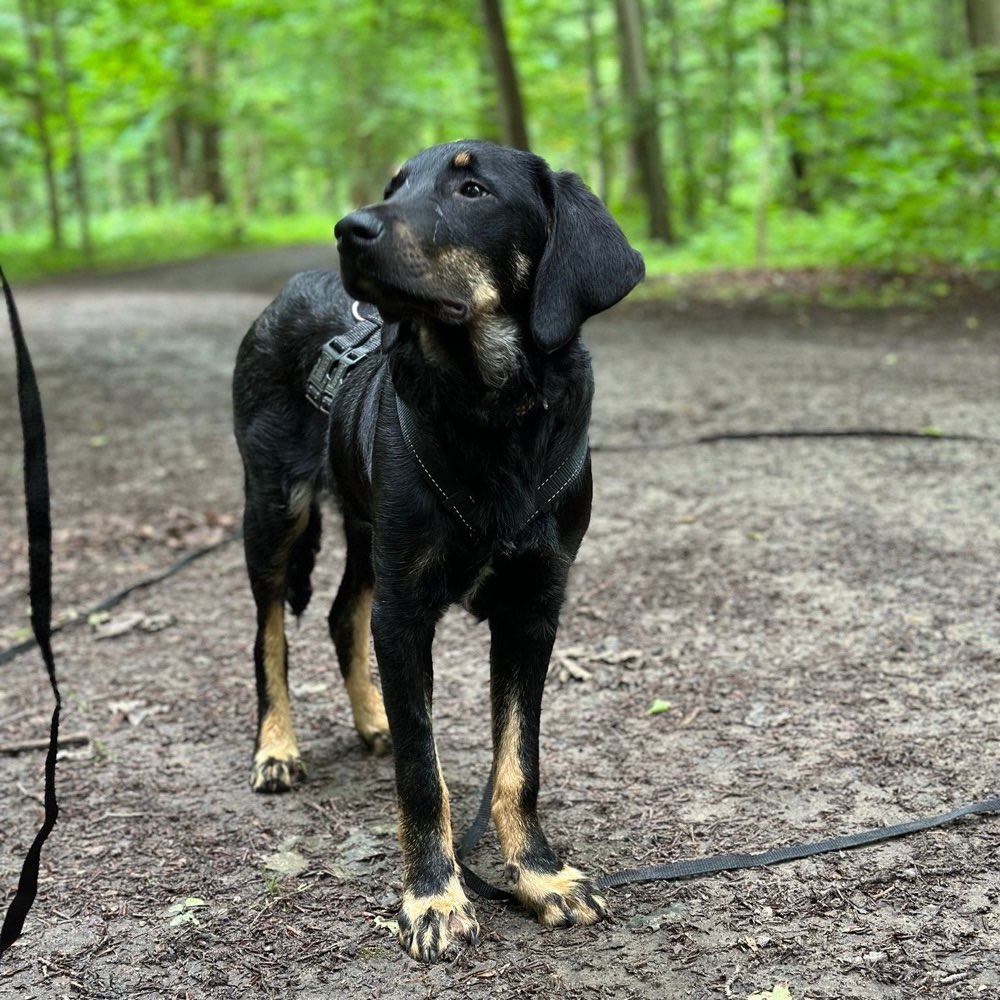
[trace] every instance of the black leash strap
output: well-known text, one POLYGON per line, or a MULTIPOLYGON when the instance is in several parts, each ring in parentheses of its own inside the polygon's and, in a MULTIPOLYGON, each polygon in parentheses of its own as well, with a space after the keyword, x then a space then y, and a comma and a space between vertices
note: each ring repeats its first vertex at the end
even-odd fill
MULTIPOLYGON (((756 867, 770 866, 817 855, 878 843, 943 826, 969 815, 977 814, 1000 813, 1000 799, 993 798, 963 806, 945 813, 814 842, 783 847, 756 854, 726 854, 621 870, 598 877, 595 881, 597 889, 610 889, 643 882, 678 880, 684 878, 756 867)), ((468 867, 465 862, 489 825, 492 780, 486 784, 477 815, 458 846, 457 856, 467 887, 482 898, 497 901, 511 901, 515 899, 513 893, 492 885, 468 867)))
POLYGON ((826 853, 854 848, 881 842, 942 826, 969 815, 1000 812, 1000 799, 990 799, 957 808, 945 813, 814 842, 783 847, 756 854, 728 854, 624 870, 601 876, 596 883, 599 888, 614 888, 642 882, 674 880, 687 877, 754 867, 769 866, 826 853))
POLYGON ((16 893, 8 908, 0 933, 0 956, 20 937, 24 922, 36 896, 42 847, 56 823, 59 811, 55 786, 61 701, 51 646, 51 527, 45 429, 40 394, 11 289, 1 268, 0 275, 15 347, 19 406, 24 448, 24 481, 28 531, 31 626, 43 658, 55 700, 45 767, 44 820, 25 858, 16 893))

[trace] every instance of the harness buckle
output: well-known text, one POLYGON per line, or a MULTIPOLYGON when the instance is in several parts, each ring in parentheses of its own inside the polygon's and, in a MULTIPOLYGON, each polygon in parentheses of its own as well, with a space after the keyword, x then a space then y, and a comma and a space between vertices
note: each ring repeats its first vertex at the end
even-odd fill
POLYGON ((332 338, 323 345, 321 352, 308 377, 306 388, 306 399, 323 413, 330 413, 334 396, 352 366, 372 353, 379 341, 371 342, 372 335, 382 326, 380 320, 368 319, 362 316, 356 302, 352 306, 352 313, 360 320, 348 334, 332 338))

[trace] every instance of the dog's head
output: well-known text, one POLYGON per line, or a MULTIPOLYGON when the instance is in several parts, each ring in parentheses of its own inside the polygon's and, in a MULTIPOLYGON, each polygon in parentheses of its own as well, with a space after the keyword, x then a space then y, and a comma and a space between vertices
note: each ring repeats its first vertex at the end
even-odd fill
POLYGON ((335 227, 344 285, 353 296, 374 303, 388 320, 413 319, 436 328, 465 328, 473 338, 520 341, 527 334, 545 354, 562 348, 575 336, 584 320, 621 300, 645 274, 641 256, 633 250, 606 209, 575 174, 551 171, 543 160, 529 153, 471 139, 428 148, 404 164, 387 185, 383 200, 347 215, 335 227))

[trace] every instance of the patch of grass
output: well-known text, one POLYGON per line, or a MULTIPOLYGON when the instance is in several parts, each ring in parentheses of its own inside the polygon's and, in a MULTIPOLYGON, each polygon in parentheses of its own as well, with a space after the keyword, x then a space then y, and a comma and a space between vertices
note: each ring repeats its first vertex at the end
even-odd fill
POLYGON ((228 209, 220 209, 202 202, 188 202, 166 208, 147 208, 107 214, 95 218, 92 223, 93 252, 88 256, 76 246, 55 250, 48 244, 48 233, 40 229, 0 236, 0 262, 12 283, 78 270, 106 271, 195 258, 222 251, 309 242, 332 241, 333 212, 328 216, 319 213, 267 218, 246 218, 228 209))

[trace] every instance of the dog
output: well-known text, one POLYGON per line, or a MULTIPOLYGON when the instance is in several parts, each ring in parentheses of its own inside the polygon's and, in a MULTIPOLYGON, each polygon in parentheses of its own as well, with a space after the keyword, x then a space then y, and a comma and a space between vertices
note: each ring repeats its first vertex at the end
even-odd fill
POLYGON ((258 621, 254 648, 259 722, 251 781, 256 792, 285 792, 305 776, 291 721, 284 625, 286 603, 296 616, 306 608, 320 537, 319 494, 329 487, 342 511, 347 550, 343 575, 328 621, 358 734, 376 752, 394 749, 403 889, 398 922, 401 944, 412 957, 428 962, 476 941, 479 924, 463 889, 453 845, 448 795, 432 736, 432 645, 436 623, 448 606, 459 603, 491 627, 490 682, 493 747, 491 815, 515 896, 546 927, 593 923, 605 915, 605 902, 585 874, 561 861, 546 839, 537 813, 540 704, 569 571, 590 520, 592 481, 587 437, 593 391, 592 364, 578 333, 584 320, 621 300, 643 278, 645 265, 599 199, 572 173, 554 171, 532 153, 472 140, 434 146, 407 161, 387 184, 383 200, 344 216, 334 227, 341 271, 297 274, 253 324, 239 349, 234 378, 235 431, 245 473, 245 555, 258 621), (353 329, 360 318, 378 329, 377 349, 356 358, 322 411, 306 399, 324 343, 353 329), (373 638, 382 695, 369 674, 369 634, 373 638), (382 322, 364 315, 374 305, 382 322))

